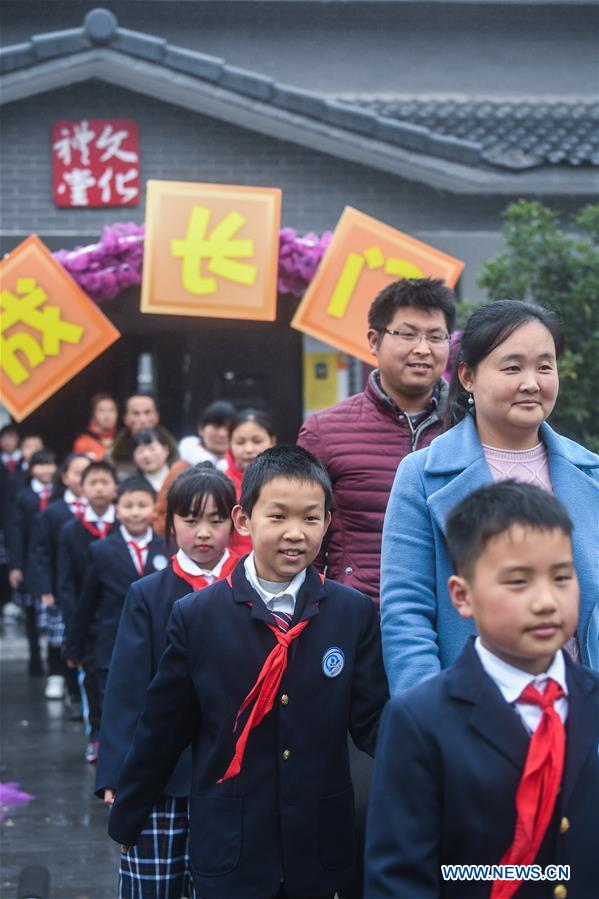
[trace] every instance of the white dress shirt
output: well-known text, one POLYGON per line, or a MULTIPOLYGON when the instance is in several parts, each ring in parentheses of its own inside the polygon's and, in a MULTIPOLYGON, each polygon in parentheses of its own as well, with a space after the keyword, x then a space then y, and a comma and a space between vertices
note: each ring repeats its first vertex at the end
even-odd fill
POLYGON ((135 549, 129 544, 132 542, 136 543, 141 553, 141 574, 147 561, 148 548, 153 536, 153 532, 151 527, 148 528, 144 535, 135 536, 131 535, 123 525, 120 525, 120 532, 127 545, 127 547, 136 570, 139 571, 139 567, 140 563, 135 549))
POLYGON ((84 496, 77 497, 68 487, 63 496, 63 500, 75 515, 79 508, 84 514, 87 509, 88 503, 84 496))
POLYGON ((535 676, 511 665, 501 659, 482 645, 481 638, 477 637, 474 645, 484 670, 498 687, 506 701, 513 706, 529 732, 534 733, 542 717, 542 709, 539 705, 515 702, 530 683, 543 694, 548 680, 552 679, 560 685, 565 695, 556 701, 554 706, 563 723, 567 718, 568 708, 566 675, 564 658, 561 650, 556 653, 547 671, 535 676))
POLYGON ((88 503, 84 513, 83 520, 84 520, 93 524, 103 524, 110 525, 114 524, 115 518, 115 509, 113 504, 109 505, 105 513, 101 516, 97 514, 88 503))
POLYGON ((294 614, 297 595, 306 577, 306 570, 304 569, 300 572, 287 584, 264 581, 258 577, 256 570, 253 550, 246 559, 244 563, 246 578, 265 604, 268 610, 286 613, 290 615, 294 614), (266 588, 267 584, 275 589, 271 590, 266 588))
POLYGON ((187 573, 195 577, 202 576, 207 582, 210 585, 219 578, 223 567, 229 558, 230 554, 229 550, 225 549, 218 563, 211 570, 200 568, 183 550, 179 549, 176 555, 176 558, 182 570, 187 573))

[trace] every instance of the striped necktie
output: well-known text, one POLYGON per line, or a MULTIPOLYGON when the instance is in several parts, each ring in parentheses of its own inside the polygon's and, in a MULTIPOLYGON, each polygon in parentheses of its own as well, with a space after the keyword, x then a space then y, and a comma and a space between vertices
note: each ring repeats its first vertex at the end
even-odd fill
POLYGON ((287 633, 291 625, 293 615, 285 612, 277 611, 272 610, 271 613, 274 622, 277 626, 283 633, 287 633))

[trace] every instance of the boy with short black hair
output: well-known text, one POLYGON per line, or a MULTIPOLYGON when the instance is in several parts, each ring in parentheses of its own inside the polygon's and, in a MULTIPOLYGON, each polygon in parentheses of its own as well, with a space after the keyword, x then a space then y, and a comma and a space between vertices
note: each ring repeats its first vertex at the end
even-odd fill
POLYGON ((599 825, 599 767, 596 749, 599 736, 599 676, 577 664, 562 649, 577 625, 579 591, 573 559, 570 518, 555 496, 532 485, 507 481, 476 490, 450 512, 445 531, 455 570, 448 583, 454 606, 461 616, 474 619, 480 636, 470 640, 455 666, 390 700, 382 719, 368 821, 365 894, 368 899, 492 899, 589 896, 596 895, 599 873, 596 839, 599 825), (487 866, 484 879, 445 879, 442 865, 487 866), (541 879, 543 867, 569 865, 569 880, 560 870, 541 879), (530 879, 523 879, 524 866, 538 866, 530 879))
POLYGON ((237 529, 253 539, 254 551, 239 563, 231 577, 175 602, 169 625, 169 642, 148 692, 146 707, 121 775, 110 820, 110 836, 127 846, 135 843, 148 813, 161 792, 184 746, 193 743, 190 850, 196 892, 207 899, 328 898, 352 881, 355 869, 353 793, 348 762, 347 731, 363 751, 373 754, 381 709, 388 695, 382 660, 377 612, 366 595, 322 578, 312 566, 330 519, 331 487, 325 467, 301 447, 277 446, 265 451, 246 469, 240 502, 232 513, 237 529))

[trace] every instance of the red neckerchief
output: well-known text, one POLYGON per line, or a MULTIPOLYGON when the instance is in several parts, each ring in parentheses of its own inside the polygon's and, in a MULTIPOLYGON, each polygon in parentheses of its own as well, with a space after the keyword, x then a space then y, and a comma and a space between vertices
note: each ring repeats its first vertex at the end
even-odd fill
POLYGON ((77 498, 72 502, 67 504, 72 514, 78 519, 82 520, 86 510, 86 504, 81 499, 77 498))
POLYGON ((105 539, 110 529, 111 525, 107 522, 103 521, 99 521, 100 527, 93 523, 82 518, 81 521, 85 529, 95 537, 101 539, 105 539))
POLYGON ((41 492, 38 494, 39 498, 39 507, 42 512, 46 509, 51 492, 51 488, 47 486, 44 486, 41 492))
MULTIPOLYGON (((144 556, 144 552, 148 553, 150 541, 141 547, 137 542, 138 541, 131 539, 133 540, 127 540, 127 546, 134 550, 133 551, 135 556, 134 564, 140 576, 143 575, 145 565, 144 556)), ((147 554, 146 559, 147 561, 147 554)))
MULTIPOLYGON (((220 783, 239 774, 241 768, 250 731, 259 725, 264 718, 272 709, 282 678, 287 666, 289 645, 309 626, 311 618, 298 623, 285 632, 275 625, 266 622, 267 626, 273 633, 277 642, 267 657, 256 681, 243 701, 238 711, 234 726, 236 731, 240 715, 248 706, 253 705, 245 725, 237 740, 233 758, 224 775, 216 782, 220 783)), ((226 579, 232 590, 232 579, 230 574, 226 579)), ((324 584, 324 575, 319 575, 324 584)))
MULTIPOLYGON (((535 859, 552 817, 562 777, 565 756, 566 738, 564 725, 553 703, 565 695, 560 685, 553 679, 549 679, 544 692, 540 693, 531 682, 525 689, 516 702, 538 705, 542 710, 542 719, 531 738, 523 772, 516 793, 516 805, 517 817, 513 842, 500 861, 500 865, 530 866, 535 859)), ((496 880, 491 891, 491 899, 510 899, 520 886, 520 880, 496 880)))
MULTIPOLYGON (((180 578, 191 586, 194 591, 198 591, 210 585, 203 575, 194 575, 184 571, 181 566, 175 554, 171 557, 173 572, 180 578)), ((237 555, 229 551, 229 557, 224 564, 219 575, 214 582, 227 578, 235 568, 239 559, 237 555)))

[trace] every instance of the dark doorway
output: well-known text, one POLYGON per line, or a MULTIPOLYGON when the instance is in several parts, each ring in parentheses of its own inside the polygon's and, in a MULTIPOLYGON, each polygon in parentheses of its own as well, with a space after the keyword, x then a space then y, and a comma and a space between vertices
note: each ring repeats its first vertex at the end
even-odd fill
MULTIPOLYGON (((228 399, 238 407, 257 406, 266 410, 272 415, 279 442, 295 442, 302 419, 302 336, 288 325, 297 303, 287 297, 280 297, 277 322, 249 322, 191 317, 142 314, 139 310, 139 288, 131 288, 100 307, 122 334, 119 340, 27 418, 19 428, 22 433, 38 432, 61 456, 70 450, 74 438, 87 424, 90 399, 95 392, 106 391, 115 396, 121 406, 125 398, 138 389, 139 360, 143 354, 146 364, 150 360, 156 395, 160 403, 162 423, 178 438, 195 432, 199 412, 214 399, 228 399)), ((58 238, 43 240, 52 250, 58 238)), ((20 241, 13 238, 10 249, 20 241)))

